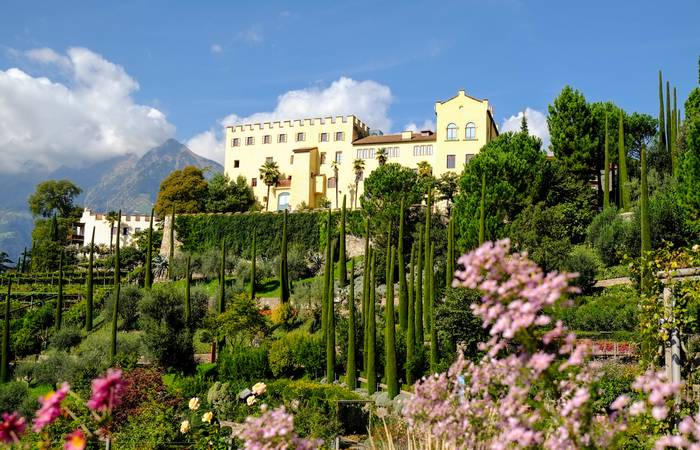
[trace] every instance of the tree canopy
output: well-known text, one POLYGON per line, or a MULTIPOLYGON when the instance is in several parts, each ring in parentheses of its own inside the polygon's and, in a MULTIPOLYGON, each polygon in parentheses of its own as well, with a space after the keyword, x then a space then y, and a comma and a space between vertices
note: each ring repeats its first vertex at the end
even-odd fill
POLYGON ((70 217, 76 214, 74 200, 83 190, 68 180, 64 179, 62 180, 48 180, 38 184, 34 193, 30 195, 28 202, 30 210, 34 216, 50 217, 55 214, 61 217, 70 217))
POLYGON ((252 189, 247 183, 246 179, 242 176, 238 176, 235 181, 230 180, 228 176, 222 173, 217 173, 212 176, 208 183, 208 193, 206 201, 206 211, 219 213, 232 212, 244 212, 249 210, 255 203, 255 197, 252 189))
POLYGON ((208 186, 203 174, 202 170, 194 166, 188 166, 180 170, 175 170, 162 181, 155 205, 155 213, 162 218, 170 212, 174 206, 176 213, 195 213, 203 211, 208 191, 208 186))

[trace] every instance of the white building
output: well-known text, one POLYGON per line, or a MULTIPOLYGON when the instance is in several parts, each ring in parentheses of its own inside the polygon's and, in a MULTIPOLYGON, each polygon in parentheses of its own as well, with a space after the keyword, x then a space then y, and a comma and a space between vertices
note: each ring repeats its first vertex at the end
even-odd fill
MULTIPOLYGON (((121 228, 117 231, 117 223, 111 224, 107 219, 107 215, 102 213, 97 213, 85 208, 82 216, 77 227, 77 233, 78 237, 82 237, 82 245, 89 245, 91 239, 93 228, 95 231, 95 245, 110 245, 110 236, 113 246, 116 242, 116 237, 119 236, 120 241, 120 246, 127 246, 131 244, 135 233, 148 229, 150 220, 150 216, 141 214, 122 214, 121 219, 121 228)), ((158 223, 154 220, 154 229, 159 228, 158 223)))

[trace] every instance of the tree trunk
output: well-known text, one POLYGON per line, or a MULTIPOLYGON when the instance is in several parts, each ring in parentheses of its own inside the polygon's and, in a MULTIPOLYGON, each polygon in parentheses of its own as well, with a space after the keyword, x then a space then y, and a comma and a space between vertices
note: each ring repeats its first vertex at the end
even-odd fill
POLYGON ((269 211, 269 198, 270 186, 268 183, 267 188, 266 205, 266 211, 269 211))

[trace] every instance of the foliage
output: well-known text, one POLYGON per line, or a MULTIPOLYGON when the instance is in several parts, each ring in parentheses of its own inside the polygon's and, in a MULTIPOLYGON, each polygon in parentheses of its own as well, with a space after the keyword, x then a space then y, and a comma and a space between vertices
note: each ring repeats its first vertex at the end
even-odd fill
MULTIPOLYGON (((120 296, 118 306, 118 315, 122 322, 121 328, 125 330, 130 330, 135 328, 139 317, 139 303, 142 297, 142 292, 138 287, 131 285, 123 285, 120 290, 120 296)), ((112 290, 106 298, 104 310, 104 316, 106 321, 111 321, 113 317, 116 291, 112 290)))
POLYGON ((246 293, 232 294, 227 300, 227 306, 225 312, 217 317, 217 333, 220 338, 225 338, 234 348, 236 347, 259 339, 267 334, 269 326, 265 318, 261 313, 260 308, 256 300, 252 299, 246 293))
POLYGON ((226 347, 224 351, 219 354, 218 367, 219 372, 222 379, 234 381, 244 381, 261 379, 265 379, 269 377, 271 373, 268 361, 268 350, 266 346, 255 347, 247 345, 233 346, 226 347))
POLYGON ((479 354, 478 343, 486 340, 487 334, 480 321, 472 312, 471 305, 480 303, 480 296, 478 291, 462 288, 448 288, 445 293, 445 302, 437 305, 435 313, 436 329, 439 339, 442 344, 442 349, 446 354, 446 360, 453 361, 456 355, 459 348, 467 358, 476 359, 479 354))
POLYGON ((79 328, 75 328, 63 327, 52 335, 50 339, 50 345, 54 348, 61 350, 67 350, 76 345, 80 343, 82 339, 82 334, 79 328))
POLYGON ((208 180, 208 194, 206 199, 205 208, 207 212, 221 213, 232 212, 241 212, 248 211, 255 203, 255 197, 252 189, 248 184, 245 178, 239 175, 235 181, 229 179, 227 175, 220 173, 216 173, 208 180))
POLYGON ((548 208, 543 201, 539 203, 527 206, 517 218, 513 224, 511 237, 520 251, 527 251, 530 258, 537 263, 545 270, 555 270, 561 268, 567 255, 571 249, 570 233, 567 227, 567 205, 562 203, 548 208))
POLYGON ((162 404, 156 401, 148 401, 141 405, 134 415, 128 417, 127 422, 120 427, 113 435, 113 444, 119 449, 148 450, 158 450, 165 449, 168 442, 175 442, 180 440, 176 429, 173 425, 177 417, 173 408, 162 404))
POLYGON ((700 88, 695 88, 686 102, 686 118, 684 122, 685 142, 685 148, 680 157, 679 184, 680 190, 680 203, 686 211, 688 223, 696 233, 700 232, 700 108, 696 105, 700 104, 700 88))
POLYGON ((633 223, 620 217, 618 211, 614 208, 608 208, 596 216, 593 220, 588 230, 588 241, 596 251, 603 263, 607 266, 612 266, 618 264, 629 249, 628 243, 633 232, 633 223))
MULTIPOLYGON (((42 182, 37 185, 34 193, 29 196, 28 201, 30 210, 34 216, 50 217, 55 214, 63 218, 72 217, 76 216, 76 208, 73 202, 76 197, 83 191, 70 181, 65 179, 63 180, 49 180, 42 182)), ((81 214, 78 208, 77 215, 81 214)))
POLYGON ((271 371, 275 377, 300 375, 304 373, 314 377, 319 375, 325 365, 325 342, 321 333, 317 333, 311 334, 307 331, 300 329, 291 331, 272 343, 269 350, 269 363, 271 371))
POLYGON ((596 278, 600 264, 599 259, 590 247, 584 245, 580 245, 573 248, 570 253, 566 256, 560 269, 564 270, 571 273, 576 273, 579 275, 570 283, 577 287, 583 292, 590 292, 596 282, 596 278))
POLYGON ((203 211, 204 209, 208 186, 203 174, 202 170, 194 166, 188 166, 180 170, 175 170, 162 181, 160 187, 154 207, 156 214, 160 217, 164 217, 170 213, 174 206, 176 213, 195 213, 203 211))
POLYGON ((569 307, 564 307, 554 313, 555 317, 561 319, 568 328, 579 331, 611 332, 616 331, 635 331, 638 323, 637 302, 639 295, 634 289, 628 286, 616 286, 607 288, 595 294, 576 297, 574 305, 569 307))
POLYGON ((396 163, 388 163, 376 168, 364 181, 364 193, 361 199, 361 205, 366 214, 372 218, 373 225, 384 233, 390 222, 397 223, 400 211, 400 206, 402 199, 406 205, 413 205, 421 202, 422 192, 418 182, 418 175, 411 169, 396 163))

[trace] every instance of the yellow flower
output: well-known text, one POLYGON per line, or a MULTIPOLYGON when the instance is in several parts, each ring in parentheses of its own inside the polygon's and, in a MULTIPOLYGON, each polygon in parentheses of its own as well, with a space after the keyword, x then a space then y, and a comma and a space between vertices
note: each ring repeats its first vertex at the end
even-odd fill
POLYGON ((249 396, 246 400, 246 401, 249 407, 255 404, 256 402, 256 397, 254 396, 249 396))
POLYGON ((190 422, 187 420, 183 420, 180 427, 180 432, 183 434, 185 434, 189 432, 190 428, 190 422))
POLYGON ((191 410, 195 410, 199 409, 200 405, 200 401, 198 397, 194 397, 189 400, 189 409, 191 410))
POLYGON ((266 391, 266 384, 261 382, 255 384, 252 388, 252 392, 257 396, 258 396, 262 394, 266 391))
POLYGON ((202 418, 202 422, 209 423, 211 423, 211 421, 213 418, 213 413, 211 412, 207 412, 203 414, 202 418))

